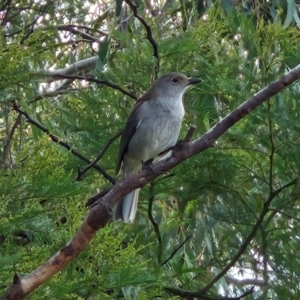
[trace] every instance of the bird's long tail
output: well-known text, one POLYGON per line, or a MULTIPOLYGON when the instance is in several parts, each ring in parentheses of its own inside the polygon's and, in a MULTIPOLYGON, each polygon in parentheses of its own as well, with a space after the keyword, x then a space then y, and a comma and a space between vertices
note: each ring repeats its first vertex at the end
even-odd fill
POLYGON ((140 189, 137 189, 128 194, 119 202, 114 210, 113 219, 115 221, 122 220, 127 223, 133 221, 135 217, 137 209, 138 198, 140 189))

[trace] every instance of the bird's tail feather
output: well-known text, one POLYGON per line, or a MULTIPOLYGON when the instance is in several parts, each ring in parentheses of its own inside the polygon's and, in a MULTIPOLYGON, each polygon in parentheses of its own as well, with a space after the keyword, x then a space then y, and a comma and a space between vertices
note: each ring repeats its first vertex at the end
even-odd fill
POLYGON ((136 189, 124 197, 114 210, 113 220, 116 221, 120 219, 127 223, 133 221, 135 217, 137 209, 138 198, 139 194, 139 189, 136 189))

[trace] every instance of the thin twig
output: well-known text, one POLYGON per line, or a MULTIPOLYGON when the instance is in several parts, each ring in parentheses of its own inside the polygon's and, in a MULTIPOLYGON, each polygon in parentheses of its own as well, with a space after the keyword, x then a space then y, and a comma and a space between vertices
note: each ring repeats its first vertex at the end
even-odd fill
POLYGON ((71 92, 77 91, 80 89, 70 89, 68 88, 72 82, 72 80, 70 79, 66 79, 65 81, 58 86, 52 91, 49 90, 41 93, 28 103, 33 103, 41 99, 43 99, 46 97, 55 97, 59 95, 71 92))
POLYGON ((275 149, 276 149, 274 144, 273 133, 273 123, 271 118, 270 117, 270 113, 271 105, 270 100, 267 101, 268 107, 268 122, 269 136, 271 147, 271 152, 269 155, 270 168, 269 169, 269 183, 270 193, 272 193, 273 189, 273 168, 275 149))
POLYGON ((155 66, 156 72, 156 78, 159 68, 159 63, 158 46, 156 42, 153 37, 152 33, 151 28, 143 18, 138 14, 137 10, 137 6, 133 4, 130 0, 128 0, 124 1, 127 3, 133 12, 133 14, 140 22, 144 27, 147 33, 146 39, 147 38, 151 44, 153 48, 153 56, 157 59, 156 68, 155 66))
POLYGON ((153 49, 153 56, 159 59, 158 52, 158 46, 152 35, 151 28, 146 22, 137 12, 137 6, 133 4, 130 0, 126 0, 125 2, 127 3, 133 12, 134 16, 138 19, 145 28, 147 33, 147 38, 152 45, 153 49))
MULTIPOLYGON (((47 134, 48 134, 52 141, 62 146, 68 150, 75 156, 79 158, 85 162, 89 164, 92 162, 77 151, 71 148, 72 147, 58 137, 50 133, 48 129, 41 125, 38 121, 34 119, 30 116, 24 111, 15 103, 13 105, 13 109, 26 117, 28 122, 34 125, 41 130, 47 134)), ((108 180, 113 184, 117 181, 107 173, 103 168, 98 165, 94 165, 93 168, 97 170, 99 172, 108 180)))
POLYGON ((227 283, 232 284, 239 287, 243 287, 247 285, 258 286, 262 288, 265 288, 266 286, 265 282, 263 280, 257 279, 253 279, 249 278, 241 279, 242 280, 235 278, 236 277, 226 275, 224 278, 227 283))
POLYGON ((139 99, 137 97, 137 96, 132 93, 125 90, 119 86, 115 84, 105 80, 99 80, 92 77, 79 76, 75 75, 65 75, 58 72, 52 72, 48 75, 52 77, 52 78, 59 79, 66 79, 81 80, 85 80, 90 82, 94 82, 98 84, 102 84, 110 87, 119 91, 125 95, 129 96, 130 97, 135 100, 139 99))
POLYGON ((85 38, 92 42, 97 42, 99 43, 100 41, 98 37, 95 37, 91 35, 76 28, 78 26, 70 25, 59 25, 55 27, 59 30, 61 30, 68 31, 74 34, 77 34, 84 38, 85 38))
POLYGON ((168 259, 166 259, 162 264, 161 262, 161 266, 162 266, 172 259, 178 250, 191 238, 191 236, 187 236, 185 240, 176 248, 175 248, 171 254, 168 259))
POLYGON ((26 35, 21 39, 20 44, 22 45, 25 41, 34 31, 35 24, 36 24, 40 17, 41 18, 43 14, 44 13, 45 13, 47 9, 51 4, 52 6, 52 1, 48 2, 50 3, 46 3, 46 5, 42 6, 41 9, 31 24, 26 25, 25 28, 30 28, 26 35))
POLYGON ((266 231, 264 227, 263 229, 261 225, 261 239, 262 237, 261 246, 261 251, 263 259, 263 272, 262 270, 263 276, 263 280, 266 286, 268 286, 269 277, 268 276, 268 261, 267 246, 268 248, 267 241, 267 237, 268 233, 266 231))
POLYGON ((93 168, 96 164, 103 156, 111 144, 119 137, 120 137, 123 131, 121 131, 119 132, 111 138, 110 138, 105 146, 101 152, 96 158, 94 161, 93 161, 82 170, 81 172, 79 168, 78 169, 78 174, 76 179, 77 181, 81 180, 81 178, 89 169, 93 168))
POLYGON ((196 129, 196 127, 194 126, 190 126, 190 127, 184 139, 184 142, 190 142, 194 133, 196 129))
POLYGON ((7 0, 5 4, 0 8, 0 11, 6 11, 4 16, 3 17, 1 24, 3 26, 5 25, 8 20, 8 16, 11 9, 11 0, 7 0), (6 10, 3 9, 7 8, 6 9, 6 10))
POLYGON ((28 103, 33 103, 39 100, 44 99, 48 97, 55 97, 59 95, 67 94, 73 92, 78 91, 78 89, 58 89, 58 90, 46 92, 37 96, 32 100, 28 103))
POLYGON ((4 147, 2 157, 2 164, 4 163, 10 147, 12 138, 15 131, 18 125, 20 124, 22 115, 19 113, 7 137, 4 147))
POLYGON ((192 299, 211 300, 240 300, 244 299, 244 297, 253 293, 254 291, 254 287, 253 287, 248 291, 237 297, 232 297, 213 295, 208 295, 205 293, 201 291, 185 290, 179 288, 169 287, 164 287, 165 291, 171 294, 176 295, 183 297, 187 299, 192 299))
POLYGON ((277 209, 273 208, 269 208, 269 211, 273 211, 276 215, 276 213, 283 214, 281 215, 288 217, 286 218, 297 220, 295 221, 300 222, 300 218, 298 218, 287 213, 277 209))
POLYGON ((154 182, 151 182, 150 185, 150 190, 149 188, 150 194, 148 208, 147 214, 148 212, 148 217, 154 228, 155 233, 157 237, 158 243, 158 263, 160 263, 162 258, 163 247, 162 243, 162 239, 159 227, 157 223, 154 219, 152 214, 152 210, 154 199, 154 186, 155 186, 154 182))
POLYGON ((106 33, 103 31, 96 29, 92 29, 94 28, 84 25, 74 24, 70 24, 66 25, 63 24, 59 25, 56 27, 58 28, 60 27, 61 29, 68 30, 73 28, 78 29, 83 29, 89 31, 96 32, 103 35, 108 35, 108 33, 106 33), (67 27, 62 27, 65 26, 67 27))
POLYGON ((168 178, 173 177, 176 175, 174 173, 170 173, 166 175, 161 177, 162 178, 158 178, 156 181, 156 183, 163 181, 168 178))

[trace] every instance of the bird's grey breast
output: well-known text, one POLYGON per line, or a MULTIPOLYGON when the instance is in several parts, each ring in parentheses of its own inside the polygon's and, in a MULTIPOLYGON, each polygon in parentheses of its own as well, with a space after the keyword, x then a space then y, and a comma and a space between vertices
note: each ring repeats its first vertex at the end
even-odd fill
POLYGON ((159 99, 155 100, 145 101, 139 108, 139 121, 137 129, 128 146, 128 153, 142 161, 147 161, 148 159, 155 158, 160 153, 175 145, 180 131, 181 124, 184 114, 184 107, 181 99, 165 99, 163 100, 159 99))

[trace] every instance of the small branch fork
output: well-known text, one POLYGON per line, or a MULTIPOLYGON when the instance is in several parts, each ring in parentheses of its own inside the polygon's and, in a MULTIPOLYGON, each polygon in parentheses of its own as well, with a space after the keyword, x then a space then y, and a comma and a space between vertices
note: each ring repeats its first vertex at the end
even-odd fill
MULTIPOLYGON (((266 87, 250 98, 234 110, 214 126, 200 138, 192 142, 184 143, 180 150, 173 151, 173 156, 160 161, 152 166, 151 170, 147 169, 142 170, 140 173, 131 175, 116 182, 111 191, 101 198, 92 208, 85 218, 82 224, 70 241, 43 264, 31 273, 23 277, 15 276, 12 283, 3 296, 1 300, 19 300, 23 299, 34 290, 57 273, 87 247, 90 242, 98 230, 106 226, 111 219, 112 209, 124 196, 132 191, 145 185, 189 158, 211 147, 218 138, 236 123, 272 96, 273 96, 300 78, 300 65, 299 65, 283 76, 266 87)), ((230 262, 207 286, 200 290, 196 291, 198 295, 189 291, 184 291, 180 294, 190 298, 195 297, 208 300, 221 299, 225 297, 207 295, 207 293, 220 278, 225 275, 230 268, 234 265, 241 256, 246 247, 250 244, 256 232, 259 228, 273 199, 280 193, 287 188, 296 184, 297 180, 296 178, 280 188, 272 192, 269 198, 264 204, 263 209, 256 223, 253 227, 250 233, 243 243, 238 252, 230 262)), ((179 295, 180 289, 165 287, 167 292, 179 295)), ((230 299, 241 299, 241 297, 230 299)), ((248 294, 253 291, 249 290, 248 294)))
POLYGON ((97 163, 103 156, 109 147, 117 138, 121 136, 122 132, 121 130, 120 132, 116 134, 116 135, 109 139, 107 143, 101 152, 96 158, 94 161, 93 161, 81 171, 78 166, 78 174, 76 179, 77 181, 81 180, 81 177, 90 169, 94 167, 97 163))

